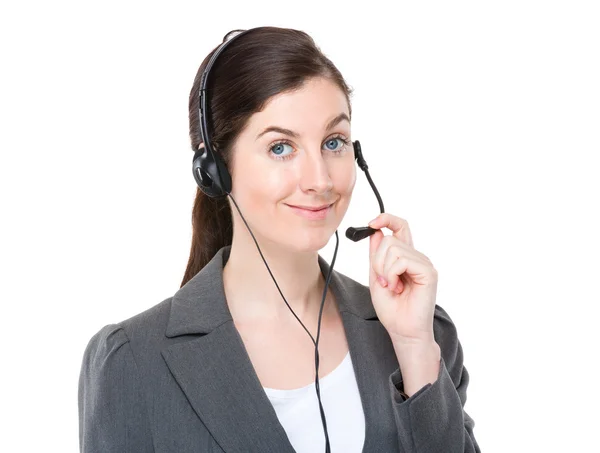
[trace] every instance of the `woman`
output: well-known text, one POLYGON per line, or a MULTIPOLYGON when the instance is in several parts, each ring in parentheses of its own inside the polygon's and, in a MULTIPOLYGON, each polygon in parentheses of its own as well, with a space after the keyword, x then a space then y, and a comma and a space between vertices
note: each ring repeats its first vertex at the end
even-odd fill
MULTIPOLYGON (((351 91, 338 70, 303 31, 261 26, 235 38, 215 61, 208 83, 211 147, 218 151, 231 175, 233 206, 226 197, 211 198, 198 189, 194 206, 192 250, 181 288, 170 298, 127 320, 105 326, 91 338, 84 354, 79 387, 80 449, 85 452, 316 452, 330 447, 332 452, 480 452, 473 435, 474 421, 463 409, 469 380, 456 330, 448 314, 436 302, 437 273, 430 260, 414 248, 408 222, 392 214, 381 214, 369 225, 375 229, 389 228, 394 234, 385 237, 381 230, 370 236, 370 274, 368 287, 333 270, 323 308, 320 304, 330 266, 317 252, 325 246, 345 215, 356 181, 355 155, 350 137, 351 91), (315 345, 307 335, 318 336, 319 379, 315 381, 315 345)), ((192 150, 203 149, 199 127, 199 93, 204 69, 216 49, 202 62, 190 94, 189 113, 192 150)))

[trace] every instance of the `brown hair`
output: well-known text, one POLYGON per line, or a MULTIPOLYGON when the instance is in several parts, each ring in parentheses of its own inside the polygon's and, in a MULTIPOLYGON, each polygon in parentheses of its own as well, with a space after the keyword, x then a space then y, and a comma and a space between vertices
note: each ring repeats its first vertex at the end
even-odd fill
MULTIPOLYGON (((207 85, 208 123, 212 148, 221 155, 230 172, 231 152, 234 142, 245 126, 251 115, 262 110, 272 96, 301 88, 308 78, 325 77, 335 83, 344 93, 348 101, 350 118, 352 113, 350 99, 353 90, 347 84, 338 69, 321 51, 312 38, 305 32, 293 29, 266 26, 256 28, 235 39, 219 56, 212 67, 207 85)), ((205 266, 223 246, 231 245, 233 237, 233 226, 231 206, 227 197, 211 198, 197 188, 192 214, 192 239, 190 255, 181 286, 185 284, 205 266)), ((203 72, 216 47, 205 58, 198 70, 189 97, 189 132, 192 150, 196 151, 202 142, 199 129, 199 89, 203 72)), ((223 43, 232 32, 240 30, 233 30, 225 35, 223 43)))

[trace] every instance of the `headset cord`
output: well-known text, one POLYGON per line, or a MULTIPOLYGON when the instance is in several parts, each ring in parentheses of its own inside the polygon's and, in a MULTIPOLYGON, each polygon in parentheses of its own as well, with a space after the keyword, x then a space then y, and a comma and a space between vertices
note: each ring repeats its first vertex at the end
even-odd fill
POLYGON ((331 275, 337 254, 339 243, 339 238, 337 230, 335 231, 336 239, 336 245, 333 258, 326 279, 322 302, 320 309, 318 321, 317 337, 316 342, 311 334, 295 313, 285 298, 271 271, 249 226, 241 212, 237 203, 230 193, 226 194, 232 199, 241 217, 249 231, 266 266, 272 278, 284 301, 292 313, 300 323, 312 340, 315 345, 315 366, 316 370, 315 387, 318 399, 320 412, 324 430, 326 444, 325 449, 326 453, 330 453, 330 446, 326 420, 320 396, 320 388, 318 378, 319 359, 318 344, 320 333, 321 319, 328 287, 331 277, 331 275))

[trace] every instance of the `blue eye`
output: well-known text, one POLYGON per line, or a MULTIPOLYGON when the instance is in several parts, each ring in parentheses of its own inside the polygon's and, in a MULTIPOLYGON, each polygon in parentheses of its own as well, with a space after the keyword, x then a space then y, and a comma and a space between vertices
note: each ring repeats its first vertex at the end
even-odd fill
POLYGON ((270 149, 273 154, 277 156, 281 156, 283 151, 283 147, 287 146, 293 149, 289 143, 284 142, 281 142, 274 144, 270 149))
POLYGON ((335 145, 336 141, 337 141, 342 145, 344 144, 340 138, 338 137, 336 137, 331 139, 326 142, 325 143, 329 150, 333 151, 337 151, 336 150, 337 147, 329 148, 329 146, 328 145, 332 143, 335 145))
POLYGON ((350 140, 340 135, 335 135, 337 136, 332 137, 325 142, 325 145, 328 150, 337 155, 340 154, 346 150, 346 146, 350 144, 350 140), (339 148, 336 147, 332 148, 329 147, 330 144, 335 144, 337 140, 339 148))
MULTIPOLYGON (((286 140, 281 140, 271 145, 268 149, 268 152, 273 155, 276 160, 287 160, 292 158, 294 149, 291 143, 286 140), (284 154, 285 146, 291 147, 292 152, 288 154, 284 154)), ((347 139, 340 135, 338 135, 328 139, 324 144, 325 149, 335 155, 340 155, 346 149, 346 145, 350 145, 350 140, 347 139), (335 146, 337 142, 338 146, 335 146), (330 146, 333 145, 333 148, 330 146)))

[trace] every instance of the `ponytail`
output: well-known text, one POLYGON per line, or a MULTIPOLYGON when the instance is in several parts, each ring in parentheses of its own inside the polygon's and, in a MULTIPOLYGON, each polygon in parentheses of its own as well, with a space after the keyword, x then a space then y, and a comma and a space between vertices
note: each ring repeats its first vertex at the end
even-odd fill
POLYGON ((222 247, 232 244, 233 228, 231 208, 227 197, 213 198, 206 195, 198 187, 192 213, 192 225, 193 229, 190 255, 181 286, 183 286, 207 264, 222 247))

